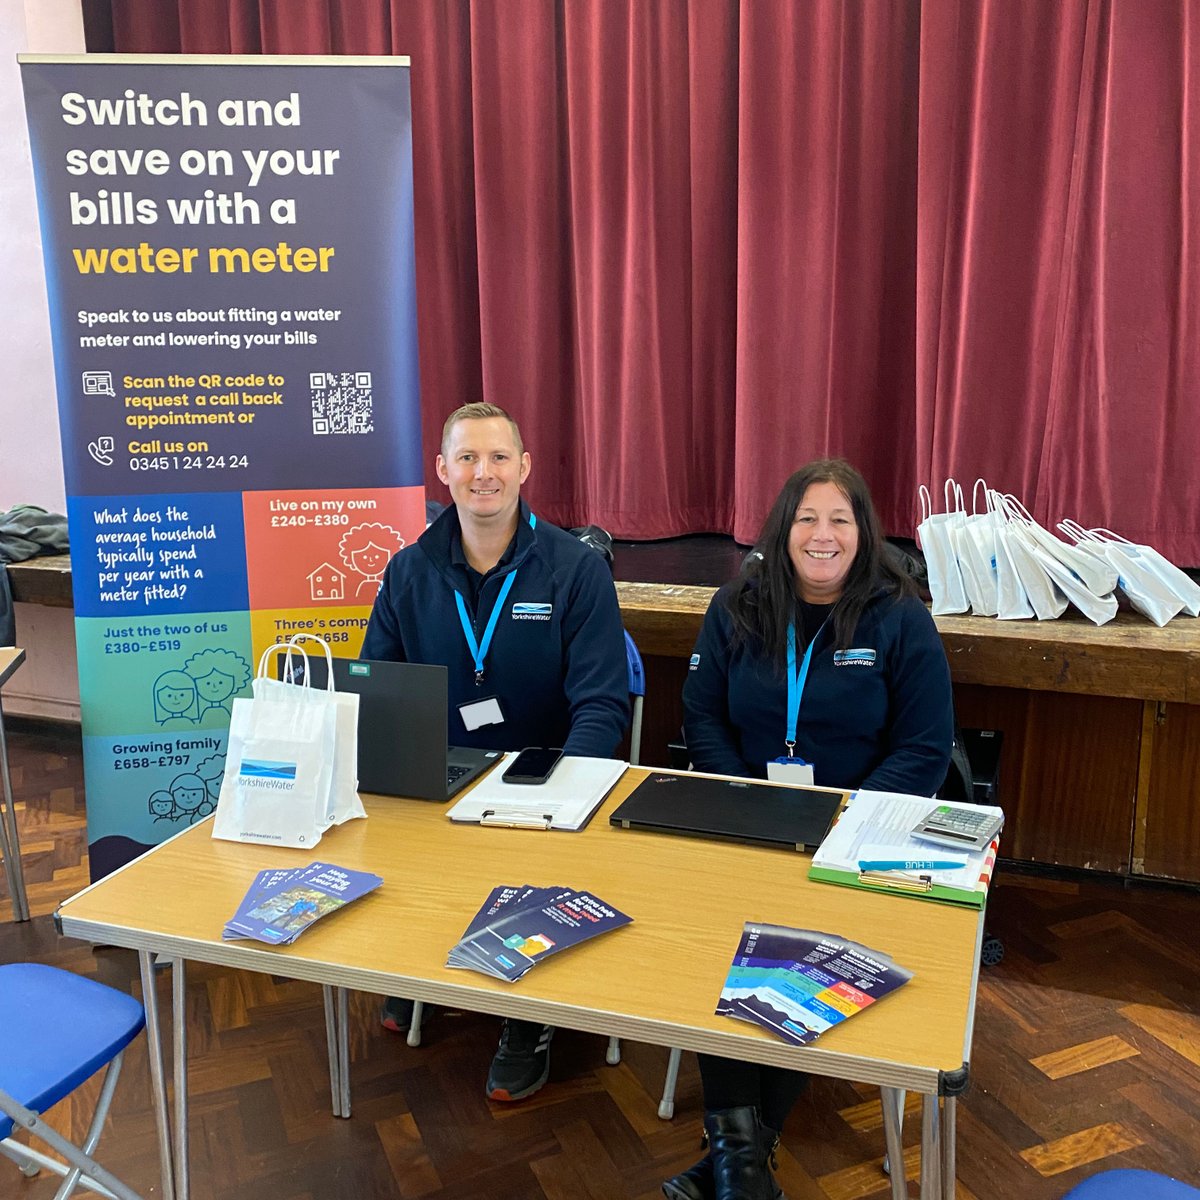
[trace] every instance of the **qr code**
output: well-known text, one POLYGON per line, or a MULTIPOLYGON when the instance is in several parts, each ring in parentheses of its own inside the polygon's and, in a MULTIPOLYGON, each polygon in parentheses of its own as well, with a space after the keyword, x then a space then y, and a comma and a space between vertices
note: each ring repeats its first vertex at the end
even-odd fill
POLYGON ((312 425, 314 434, 363 434, 374 432, 372 378, 370 372, 344 372, 340 373, 312 372, 310 378, 312 425))

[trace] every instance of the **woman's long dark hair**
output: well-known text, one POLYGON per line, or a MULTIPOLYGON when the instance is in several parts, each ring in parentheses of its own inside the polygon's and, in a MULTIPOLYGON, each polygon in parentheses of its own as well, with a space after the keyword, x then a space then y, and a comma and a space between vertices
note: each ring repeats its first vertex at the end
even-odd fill
POLYGON ((768 515, 755 546, 756 553, 747 557, 740 582, 729 601, 736 637, 759 643, 782 670, 787 660, 787 630, 797 614, 797 595, 788 542, 797 509, 810 485, 833 483, 849 500, 858 530, 858 547, 832 615, 835 646, 849 649, 859 620, 870 597, 881 587, 896 595, 913 592, 911 581, 883 555, 884 541, 867 485, 858 471, 843 459, 825 459, 808 463, 789 477, 768 515))

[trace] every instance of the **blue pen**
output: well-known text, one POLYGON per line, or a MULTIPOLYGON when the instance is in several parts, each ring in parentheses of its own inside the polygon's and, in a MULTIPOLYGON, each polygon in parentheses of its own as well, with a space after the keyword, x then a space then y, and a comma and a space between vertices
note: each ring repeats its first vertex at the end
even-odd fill
POLYGON ((905 860, 860 860, 858 866, 860 871, 878 871, 882 872, 899 871, 915 872, 958 869, 966 865, 959 861, 931 859, 909 859, 905 860))

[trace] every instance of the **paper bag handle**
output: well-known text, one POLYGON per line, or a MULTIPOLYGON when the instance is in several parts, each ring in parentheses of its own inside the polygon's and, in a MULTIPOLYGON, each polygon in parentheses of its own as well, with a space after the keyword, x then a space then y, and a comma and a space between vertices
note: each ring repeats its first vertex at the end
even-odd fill
MULTIPOLYGON (((286 643, 275 643, 267 647, 260 656, 256 678, 268 678, 267 670, 268 660, 273 652, 291 649, 291 642, 286 643)), ((300 646, 295 647, 305 656, 306 667, 302 684, 305 688, 309 686, 307 664, 307 655, 300 646)))
MULTIPOLYGON (((333 673, 333 658, 330 646, 326 640, 318 635, 306 632, 296 632, 287 644, 287 648, 289 660, 293 649, 305 655, 307 665, 307 655, 303 647, 299 644, 302 639, 308 639, 317 642, 324 651, 327 662, 327 692, 335 692, 333 673)), ((305 683, 307 687, 309 673, 306 664, 305 677, 305 683)))

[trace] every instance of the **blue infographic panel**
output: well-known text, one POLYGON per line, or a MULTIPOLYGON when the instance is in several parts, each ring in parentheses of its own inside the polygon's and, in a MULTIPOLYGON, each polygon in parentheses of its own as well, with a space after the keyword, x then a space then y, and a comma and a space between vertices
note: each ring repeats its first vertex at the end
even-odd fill
POLYGON ((241 492, 214 494, 96 497, 69 497, 67 515, 72 544, 72 569, 76 617, 189 613, 248 608, 248 582, 241 492))
POLYGON ((337 652, 354 653, 384 563, 374 561, 419 536, 423 515, 415 292, 410 93, 407 60, 132 59, 92 55, 83 60, 21 62, 48 287, 72 551, 92 875, 97 877, 209 812, 219 792, 230 706, 247 694, 257 650, 303 622, 338 632, 337 652), (303 517, 313 537, 291 538, 303 517), (349 567, 337 555, 353 541, 349 567))

